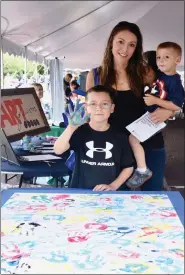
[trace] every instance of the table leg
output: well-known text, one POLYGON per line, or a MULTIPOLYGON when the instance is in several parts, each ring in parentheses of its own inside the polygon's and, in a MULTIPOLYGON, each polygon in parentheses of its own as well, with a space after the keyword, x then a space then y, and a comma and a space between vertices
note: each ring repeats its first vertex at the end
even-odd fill
POLYGON ((5 174, 5 183, 7 183, 8 179, 8 174, 5 174))
POLYGON ((169 191, 171 190, 171 188, 168 184, 166 179, 164 176, 163 181, 163 189, 169 191))
POLYGON ((71 170, 69 173, 69 178, 68 187, 72 179, 73 172, 71 170))
POLYGON ((57 189, 58 187, 58 177, 53 178, 55 179, 55 185, 57 189))
POLYGON ((23 179, 23 173, 20 178, 19 187, 20 189, 22 187, 23 179))
POLYGON ((35 186, 37 178, 38 177, 34 177, 33 179, 33 183, 35 186))

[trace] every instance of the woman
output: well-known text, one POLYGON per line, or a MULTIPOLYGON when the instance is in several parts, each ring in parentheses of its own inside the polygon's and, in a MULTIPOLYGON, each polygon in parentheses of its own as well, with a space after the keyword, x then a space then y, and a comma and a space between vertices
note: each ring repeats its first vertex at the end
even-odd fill
MULTIPOLYGON (((145 112, 145 108, 143 99, 144 83, 144 77, 146 73, 146 65, 143 59, 143 55, 142 36, 139 28, 136 24, 123 21, 115 26, 112 31, 108 40, 102 64, 99 68, 94 69, 88 73, 86 84, 86 90, 99 83, 106 86, 112 87, 116 93, 115 110, 110 119, 110 123, 119 130, 126 131, 125 127, 138 118, 145 112)), ((153 177, 142 186, 142 190, 147 190, 151 191, 154 190, 158 191, 162 189, 165 165, 165 153, 163 137, 161 132, 142 144, 145 150, 147 166, 153 173, 153 177)), ((151 117, 154 123, 162 122, 169 118, 173 112, 160 108, 151 114, 151 117)), ((123 189, 127 189, 125 184, 123 189)))

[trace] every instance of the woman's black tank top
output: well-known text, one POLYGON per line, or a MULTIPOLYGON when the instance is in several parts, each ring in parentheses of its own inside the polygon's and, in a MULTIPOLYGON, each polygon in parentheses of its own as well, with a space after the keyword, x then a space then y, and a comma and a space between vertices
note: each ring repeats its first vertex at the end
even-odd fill
POLYGON ((144 113, 143 102, 142 98, 140 98, 136 97, 134 93, 130 90, 126 90, 128 91, 115 91, 115 106, 114 113, 112 113, 110 118, 109 120, 112 125, 117 128, 121 130, 124 130, 127 125, 131 123, 135 120, 139 118, 144 113))

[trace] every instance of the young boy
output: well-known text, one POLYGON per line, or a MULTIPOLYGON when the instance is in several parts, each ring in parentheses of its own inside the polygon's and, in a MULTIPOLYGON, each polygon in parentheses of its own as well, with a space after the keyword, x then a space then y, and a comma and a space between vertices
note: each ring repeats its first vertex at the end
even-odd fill
POLYGON ((86 112, 90 117, 90 122, 85 124, 86 116, 81 117, 84 106, 81 106, 79 110, 77 105, 74 112, 70 112, 68 119, 69 121, 69 125, 55 143, 54 150, 56 154, 61 154, 70 148, 75 151, 75 167, 71 183, 69 187, 74 188, 85 188, 92 189, 95 191, 116 190, 120 188, 132 174, 133 170, 133 162, 132 152, 127 137, 120 133, 115 132, 109 124, 108 119, 110 115, 114 110, 114 96, 113 92, 103 86, 99 85, 87 90, 86 97, 85 108, 86 112))
MULTIPOLYGON (((156 58, 157 66, 160 71, 157 72, 157 81, 153 85, 151 89, 145 93, 144 100, 147 107, 147 111, 152 112, 157 108, 160 107, 173 111, 177 111, 181 109, 184 101, 184 89, 181 81, 180 76, 176 71, 176 66, 180 63, 181 59, 182 52, 181 47, 177 44, 173 42, 165 42, 158 45, 156 54, 156 58)), ((127 186, 131 188, 136 188, 140 186, 148 180, 152 175, 152 171, 146 166, 144 149, 137 138, 131 135, 129 137, 129 141, 135 156, 137 167, 132 176, 127 182, 127 186)))

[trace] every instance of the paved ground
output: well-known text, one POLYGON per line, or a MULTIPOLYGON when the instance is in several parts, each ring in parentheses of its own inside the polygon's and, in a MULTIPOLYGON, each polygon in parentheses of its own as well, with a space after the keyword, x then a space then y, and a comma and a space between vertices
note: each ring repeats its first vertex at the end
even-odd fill
MULTIPOLYGON (((167 161, 165 174, 167 182, 170 187, 172 187, 172 190, 178 190, 184 197, 184 142, 184 124, 185 120, 183 119, 179 119, 181 120, 170 121, 167 127, 164 131, 164 135, 166 148, 167 152, 167 161)), ((11 186, 15 186, 17 184, 18 180, 19 179, 15 178, 8 182, 11 186)), ((31 187, 34 185, 23 184, 23 187, 31 187)), ((2 182, 3 184, 4 180, 4 176, 2 175, 1 183, 2 182)), ((40 187, 40 185, 38 185, 34 187, 40 187)))

